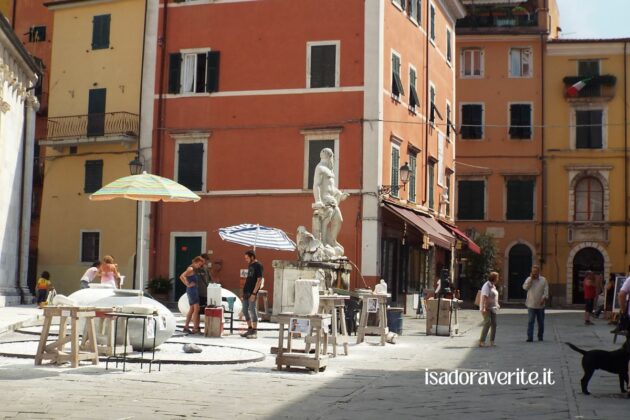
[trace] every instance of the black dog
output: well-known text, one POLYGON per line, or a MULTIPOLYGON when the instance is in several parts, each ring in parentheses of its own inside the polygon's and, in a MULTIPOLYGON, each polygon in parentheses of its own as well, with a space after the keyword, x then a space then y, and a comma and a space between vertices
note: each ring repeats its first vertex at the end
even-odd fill
POLYGON ((596 350, 585 351, 570 343, 566 343, 570 348, 582 354, 582 366, 584 371, 584 375, 581 380, 581 386, 583 394, 590 395, 587 388, 590 380, 595 370, 600 369, 618 375, 621 392, 625 393, 626 389, 623 385, 628 383, 628 362, 630 358, 630 354, 628 351, 628 340, 620 349, 612 351, 596 350))

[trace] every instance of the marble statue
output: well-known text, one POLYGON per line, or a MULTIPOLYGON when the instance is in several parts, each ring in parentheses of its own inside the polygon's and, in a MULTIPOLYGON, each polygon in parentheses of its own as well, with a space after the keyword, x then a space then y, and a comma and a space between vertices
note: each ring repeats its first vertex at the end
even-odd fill
POLYGON ((340 202, 346 199, 349 194, 344 193, 337 188, 336 177, 334 171, 334 152, 329 148, 324 148, 320 153, 320 162, 317 166, 314 173, 313 192, 315 202, 311 205, 314 211, 313 216, 313 224, 312 229, 314 237, 321 242, 327 259, 333 259, 343 257, 344 253, 344 248, 337 241, 337 237, 342 225, 343 219, 339 206, 340 202))

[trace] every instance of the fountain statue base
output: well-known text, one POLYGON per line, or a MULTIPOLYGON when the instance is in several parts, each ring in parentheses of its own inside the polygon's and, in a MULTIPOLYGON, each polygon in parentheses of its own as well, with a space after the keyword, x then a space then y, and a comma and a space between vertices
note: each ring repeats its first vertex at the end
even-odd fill
POLYGON ((295 300, 295 281, 299 279, 311 280, 320 280, 319 286, 320 294, 324 294, 331 288, 341 289, 349 291, 350 285, 350 276, 352 268, 351 264, 343 259, 332 261, 297 261, 273 260, 274 276, 274 287, 272 315, 276 315, 286 312, 294 312, 295 300))

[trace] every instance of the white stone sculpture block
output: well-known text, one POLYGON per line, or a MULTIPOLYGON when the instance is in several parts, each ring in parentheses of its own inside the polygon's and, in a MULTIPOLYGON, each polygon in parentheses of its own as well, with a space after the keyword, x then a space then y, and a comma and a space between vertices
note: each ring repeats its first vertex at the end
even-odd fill
POLYGON ((300 279, 295 281, 295 297, 294 312, 299 315, 312 315, 318 313, 319 303, 319 280, 307 279, 300 279))

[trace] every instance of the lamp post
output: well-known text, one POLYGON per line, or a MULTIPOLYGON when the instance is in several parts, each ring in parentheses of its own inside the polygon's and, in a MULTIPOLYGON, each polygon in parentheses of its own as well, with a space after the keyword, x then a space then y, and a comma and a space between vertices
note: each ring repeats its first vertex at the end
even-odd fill
POLYGON ((128 163, 131 175, 138 175, 142 173, 143 164, 140 159, 138 155, 136 155, 133 160, 128 163))
POLYGON ((399 168, 399 178, 403 185, 385 185, 378 187, 378 195, 381 196, 390 194, 394 190, 398 190, 399 188, 406 189, 406 185, 409 181, 411 174, 411 170, 407 162, 399 168))

